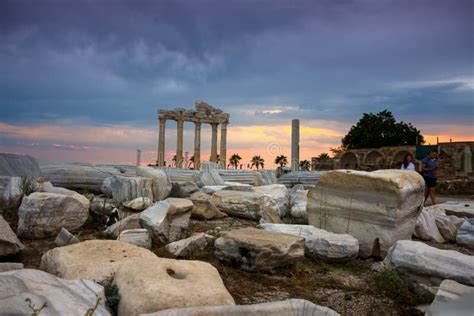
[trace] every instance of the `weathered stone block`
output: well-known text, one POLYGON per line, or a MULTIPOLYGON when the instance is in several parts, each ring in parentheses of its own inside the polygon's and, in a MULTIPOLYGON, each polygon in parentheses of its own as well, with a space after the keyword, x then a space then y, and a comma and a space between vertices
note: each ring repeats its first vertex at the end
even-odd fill
POLYGON ((243 269, 250 271, 271 271, 279 267, 288 266, 304 259, 304 239, 291 235, 261 230, 253 228, 244 228, 231 231, 216 240, 215 245, 215 253, 218 258, 223 261, 238 265, 243 269))
POLYGON ((121 203, 127 202, 135 199, 139 197, 146 197, 153 200, 153 195, 152 186, 153 182, 152 179, 141 177, 135 176, 131 176, 117 175, 112 177, 111 182, 111 186, 112 194, 114 201, 121 203))
POLYGON ((344 261, 356 257, 359 251, 359 242, 353 236, 346 234, 339 234, 328 232, 324 230, 316 228, 311 225, 300 225, 278 224, 262 224, 258 226, 265 230, 287 234, 302 237, 305 239, 305 252, 307 256, 330 261, 344 261))
POLYGON ((176 241, 184 237, 186 234, 193 205, 192 201, 186 199, 176 198, 168 198, 153 205, 141 213, 139 216, 141 226, 149 230, 155 243, 163 242, 163 243, 176 241))
POLYGON ((456 240, 457 243, 471 249, 474 249, 474 217, 463 222, 457 233, 456 240))
POLYGON ((255 316, 267 316, 271 315, 286 316, 338 316, 339 314, 332 309, 314 304, 308 301, 300 299, 288 299, 290 300, 247 305, 234 305, 212 306, 201 306, 182 308, 170 309, 148 314, 143 314, 140 316, 195 316, 199 315, 226 316, 246 316, 250 315, 255 316))
POLYGON ((75 280, 64 280, 55 276, 42 271, 30 269, 24 269, 0 273, 0 315, 32 315, 32 310, 25 300, 30 299, 32 305, 39 309, 45 303, 48 305, 37 315, 46 316, 61 315, 82 316, 86 315, 88 310, 95 306, 99 297, 100 301, 95 311, 94 315, 101 316, 109 316, 105 303, 104 287, 92 281, 83 279, 75 280))
POLYGON ((195 254, 203 251, 213 243, 216 238, 214 236, 203 233, 197 233, 191 236, 191 237, 174 242, 171 243, 166 246, 167 251, 172 254, 176 257, 186 257, 192 254, 195 254))
POLYGON ((160 201, 166 198, 170 195, 172 188, 171 180, 167 174, 162 170, 149 167, 139 166, 136 171, 137 175, 142 177, 149 178, 153 180, 152 191, 153 189, 153 201, 160 201))
POLYGON ((417 283, 425 284, 426 287, 437 286, 445 279, 450 279, 470 286, 474 286, 474 256, 465 255, 453 250, 443 250, 429 246, 421 242, 406 240, 401 240, 391 247, 384 261, 384 263, 390 267, 394 267, 398 272, 417 283))
POLYGON ((155 257, 154 259, 140 259, 123 264, 118 270, 115 276, 114 283, 119 289, 121 296, 118 308, 118 316, 124 316, 155 312, 161 310, 178 307, 217 305, 231 305, 235 304, 233 299, 225 287, 217 270, 211 265, 205 262, 197 261, 182 261, 155 257))
POLYGON ((120 234, 118 240, 124 242, 137 246, 142 247, 148 249, 150 249, 152 245, 152 241, 151 236, 148 230, 146 229, 130 229, 126 230, 123 230, 120 234))
POLYGON ((360 244, 359 255, 365 258, 372 255, 379 256, 385 256, 389 248, 398 240, 411 238, 418 216, 421 212, 424 199, 425 184, 423 179, 417 172, 397 170, 380 170, 372 172, 345 170, 337 170, 322 174, 316 187, 309 190, 307 207, 309 224, 328 231, 338 233, 347 233, 358 239, 360 244))
POLYGON ((10 227, 7 221, 0 215, 0 257, 13 255, 16 254, 24 249, 24 246, 10 227))
POLYGON ((38 163, 36 159, 30 156, 26 155, 11 153, 0 153, 0 176, 21 177, 25 177, 35 179, 41 177, 41 171, 38 163))
POLYGON ((128 261, 135 262, 141 258, 149 261, 157 256, 146 249, 122 242, 113 240, 89 240, 72 245, 51 249, 42 256, 41 260, 40 269, 65 279, 71 280, 80 279, 86 279, 98 282, 110 281, 114 274, 122 264, 128 261))

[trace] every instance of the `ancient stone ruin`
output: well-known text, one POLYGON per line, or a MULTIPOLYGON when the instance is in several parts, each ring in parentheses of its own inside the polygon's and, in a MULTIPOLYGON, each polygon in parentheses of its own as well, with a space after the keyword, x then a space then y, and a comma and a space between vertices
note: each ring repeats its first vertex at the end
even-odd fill
POLYGON ((194 163, 195 169, 199 168, 201 160, 201 123, 210 124, 212 128, 211 151, 210 161, 217 162, 218 158, 217 149, 217 140, 218 126, 221 125, 220 152, 219 161, 222 167, 225 168, 226 162, 226 144, 227 126, 229 123, 229 114, 202 101, 196 101, 195 105, 195 109, 189 110, 181 108, 176 108, 173 110, 158 110, 159 126, 159 137, 157 155, 158 166, 165 166, 165 129, 167 120, 173 120, 177 122, 177 136, 176 159, 176 164, 177 168, 183 168, 183 136, 184 122, 193 122, 195 126, 194 151, 194 163))

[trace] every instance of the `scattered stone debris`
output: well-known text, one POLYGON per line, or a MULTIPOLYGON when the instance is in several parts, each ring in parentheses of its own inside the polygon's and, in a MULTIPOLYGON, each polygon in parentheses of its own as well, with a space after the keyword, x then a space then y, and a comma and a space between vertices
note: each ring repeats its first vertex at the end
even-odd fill
POLYGON ((252 271, 273 271, 275 268, 287 266, 295 263, 304 259, 304 240, 303 238, 281 233, 266 231, 253 228, 244 228, 231 231, 216 240, 215 245, 215 253, 218 258, 223 261, 235 264, 245 270, 252 271))
POLYGON ((202 252, 207 248, 214 242, 216 238, 214 236, 203 233, 197 233, 188 238, 177 241, 171 243, 166 246, 167 251, 172 254, 176 257, 187 257, 193 254, 197 254, 197 253, 202 252))
POLYGON ((81 242, 72 234, 63 227, 60 231, 55 240, 55 244, 58 246, 64 246, 73 244, 81 242))

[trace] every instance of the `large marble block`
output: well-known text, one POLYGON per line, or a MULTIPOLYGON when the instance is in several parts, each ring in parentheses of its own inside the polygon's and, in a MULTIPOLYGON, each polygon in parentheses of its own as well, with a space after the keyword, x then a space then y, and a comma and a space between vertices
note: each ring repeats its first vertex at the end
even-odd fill
POLYGON ((360 244, 359 255, 363 257, 367 257, 372 255, 384 257, 391 246, 398 240, 411 238, 416 224, 416 220, 422 209, 424 198, 425 184, 423 179, 417 172, 397 170, 382 170, 371 172, 348 170, 336 170, 322 174, 317 185, 308 192, 307 212, 309 224, 334 233, 347 233, 358 239, 360 244))

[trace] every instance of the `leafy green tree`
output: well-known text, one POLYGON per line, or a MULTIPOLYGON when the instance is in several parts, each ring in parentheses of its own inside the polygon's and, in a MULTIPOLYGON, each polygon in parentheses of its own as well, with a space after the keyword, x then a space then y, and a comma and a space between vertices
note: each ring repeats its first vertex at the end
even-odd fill
MULTIPOLYGON (((218 163, 220 162, 220 155, 218 154, 217 153, 216 160, 215 162, 218 163)), ((210 156, 209 161, 211 161, 211 157, 210 156)))
POLYGON ((279 165, 280 167, 281 168, 285 167, 288 163, 287 157, 283 155, 280 155, 275 158, 275 164, 279 165))
POLYGON ((259 169, 259 167, 264 167, 264 159, 259 155, 255 155, 257 156, 253 156, 251 160, 251 164, 252 166, 256 166, 257 169, 259 169))
POLYGON ((177 160, 177 156, 175 154, 172 158, 172 163, 174 166, 178 166, 176 164, 177 160))
POLYGON ((332 158, 340 158, 342 154, 345 150, 345 147, 342 145, 339 146, 334 148, 332 147, 331 146, 330 150, 332 154, 332 158))
POLYGON ((233 166, 236 170, 239 163, 242 158, 236 153, 234 153, 229 159, 229 163, 233 166))
POLYGON ((325 161, 329 159, 330 159, 330 157, 328 153, 321 153, 317 158, 321 161, 325 161))
POLYGON ((303 160, 301 161, 300 162, 300 169, 304 171, 309 171, 310 169, 311 164, 310 163, 308 160, 303 160))
POLYGON ((342 140, 342 146, 347 149, 374 148, 379 148, 384 146, 415 145, 424 144, 424 139, 419 130, 410 123, 401 122, 397 122, 392 113, 387 110, 385 110, 376 114, 370 113, 364 113, 362 117, 357 124, 352 126, 348 133, 342 140))

